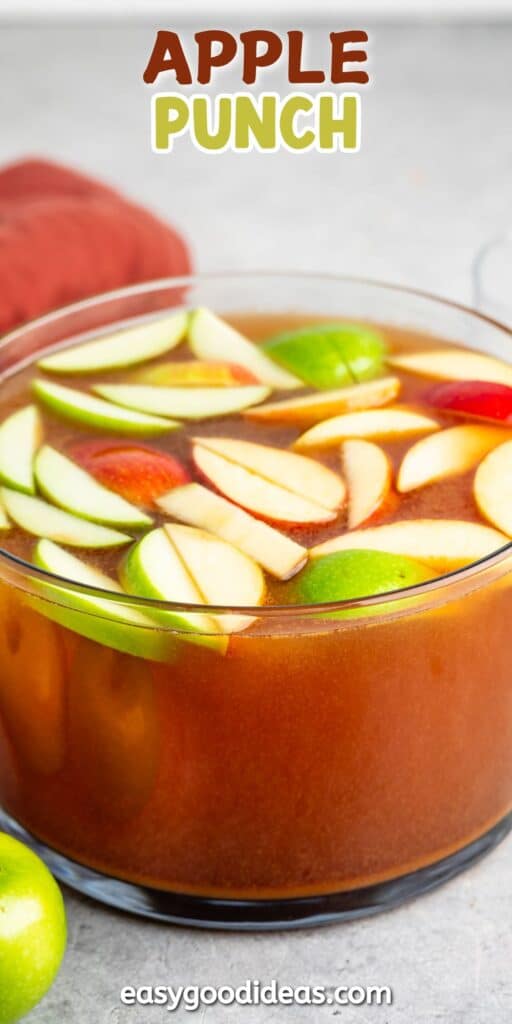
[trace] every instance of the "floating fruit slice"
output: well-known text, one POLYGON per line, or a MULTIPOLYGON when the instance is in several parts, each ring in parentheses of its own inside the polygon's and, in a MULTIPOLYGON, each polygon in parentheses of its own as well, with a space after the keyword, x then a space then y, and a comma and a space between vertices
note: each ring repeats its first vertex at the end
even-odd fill
POLYGON ((106 385, 98 384, 92 389, 101 397, 116 404, 145 413, 196 420, 225 415, 236 412, 263 401, 270 393, 269 388, 260 385, 252 386, 240 386, 233 388, 172 388, 137 385, 106 385))
POLYGON ((0 491, 0 497, 11 519, 21 528, 34 535, 51 539, 73 546, 88 548, 103 548, 120 546, 130 542, 131 538, 125 534, 78 517, 51 505, 39 498, 23 494, 17 491, 2 487, 0 491))
POLYGON ((348 488, 348 509, 347 524, 349 529, 354 529, 364 522, 383 505, 390 492, 392 477, 392 467, 388 456, 381 448, 372 442, 356 439, 345 441, 342 446, 342 463, 344 475, 348 488))
MULTIPOLYGON (((68 589, 61 584, 38 580, 35 585, 42 600, 32 599, 34 605, 42 614, 74 632, 95 641, 101 645, 145 659, 168 662, 173 660, 176 646, 174 637, 156 626, 153 620, 128 604, 94 595, 68 589)), ((43 539, 37 543, 33 556, 34 564, 50 573, 90 588, 122 594, 122 589, 116 581, 95 567, 78 558, 51 541, 43 539)))
POLYGON ((40 489, 45 496, 55 504, 78 516, 100 523, 130 527, 143 527, 151 524, 152 520, 135 506, 130 504, 121 497, 104 487, 91 476, 65 456, 46 444, 39 452, 35 461, 35 475, 40 489))
POLYGON ((105 487, 120 494, 128 501, 138 505, 151 506, 160 495, 166 494, 173 488, 187 483, 190 478, 186 470, 176 458, 150 446, 122 441, 111 441, 103 439, 84 441, 72 446, 70 453, 73 459, 105 487))
POLYGON ((382 368, 385 351, 384 339, 380 333, 362 325, 346 323, 312 325, 283 333, 266 342, 264 348, 268 355, 307 384, 319 388, 329 388, 369 379, 378 375, 382 368))
MULTIPOLYGON (((265 583, 262 571, 254 560, 230 544, 200 529, 176 524, 167 524, 164 528, 169 539, 181 558, 199 590, 204 603, 228 606, 257 606, 263 603, 265 595, 265 583)), ((254 620, 248 616, 223 614, 215 617, 219 630, 230 633, 244 629, 254 620)))
POLYGON ((131 377, 139 383, 156 386, 173 387, 225 387, 260 383, 258 379, 247 369, 232 363, 210 362, 194 360, 183 362, 168 362, 140 370, 131 377))
POLYGON ((236 363, 254 374, 257 380, 275 389, 288 389, 302 387, 301 381, 291 374, 281 369, 258 347, 229 325, 207 309, 201 308, 194 312, 190 317, 188 337, 191 349, 198 358, 204 360, 218 360, 236 363))
POLYGON ((319 463, 284 450, 232 439, 207 437, 195 439, 193 455, 196 466, 224 495, 242 507, 272 521, 291 524, 328 522, 334 519, 345 498, 345 487, 340 477, 319 463))
MULTIPOLYGON (((149 533, 130 549, 120 568, 121 581, 125 589, 129 593, 161 601, 198 605, 205 604, 202 595, 179 554, 162 527, 149 533)), ((206 614, 178 610, 155 612, 155 618, 168 628, 192 633, 189 640, 216 648, 222 652, 226 651, 226 641, 223 637, 208 636, 219 632, 215 618, 206 614)))
POLYGON ((490 356, 481 353, 454 348, 434 349, 418 352, 399 354, 388 357, 388 364, 405 372, 436 379, 481 381, 494 382, 512 385, 512 365, 490 356))
POLYGON ((512 387, 490 381, 463 380, 438 385, 433 387, 422 396, 424 401, 436 408, 447 413, 473 418, 485 421, 499 422, 505 425, 512 424, 512 387))
POLYGON ((310 557, 315 558, 337 551, 356 549, 382 551, 417 559, 441 572, 446 572, 479 560, 509 543, 508 537, 494 529, 480 524, 460 520, 423 519, 398 522, 352 532, 331 539, 310 550, 310 557))
POLYGON ((512 536, 512 440, 498 446, 486 456, 476 472, 474 482, 474 497, 481 514, 497 528, 507 534, 512 536))
POLYGON ((170 419, 165 419, 122 408, 101 399, 71 388, 41 380, 34 380, 33 389, 37 397, 54 412, 74 421, 105 430, 127 434, 142 435, 156 435, 168 432, 182 425, 170 419))
POLYGON ((412 446, 404 456, 398 475, 397 490, 404 493, 448 477, 462 474, 473 468, 490 451, 506 439, 506 433, 502 428, 479 425, 465 424, 446 429, 422 439, 412 446))
POLYGON ((259 422, 278 422, 294 424, 312 424, 341 413, 383 406, 395 399, 400 392, 400 380, 395 377, 383 377, 372 381, 290 400, 268 403, 262 406, 250 409, 245 414, 246 418, 259 422))
POLYGON ((397 406, 392 408, 366 410, 342 415, 319 423, 308 430, 295 441, 294 447, 299 449, 320 448, 330 447, 348 438, 365 438, 379 440, 391 440, 410 437, 416 434, 430 432, 439 429, 439 424, 431 418, 411 408, 397 406))
POLYGON ((159 499, 157 503, 164 513, 190 525, 205 529, 238 548, 278 579, 288 580, 306 563, 308 553, 306 549, 267 524, 253 517, 242 509, 197 483, 190 483, 173 490, 159 499))
POLYGON ((174 348, 185 336, 188 320, 187 313, 179 313, 167 318, 143 324, 64 349, 44 358, 37 363, 42 370, 60 374, 81 374, 127 367, 155 358, 174 348))
MULTIPOLYGON (((349 551, 339 551, 314 559, 294 580, 290 590, 294 602, 311 605, 330 602, 360 599, 390 592, 423 583, 432 578, 432 572, 427 566, 412 558, 382 551, 353 549, 349 551)), ((372 613, 372 611, 355 609, 326 613, 325 618, 337 618, 372 613)), ((377 606, 377 610, 382 610, 382 606, 377 606)))
POLYGON ((3 483, 13 488, 32 495, 35 491, 33 469, 33 462, 35 454, 42 440, 42 427, 39 412, 35 406, 29 405, 17 411, 7 418, 0 426, 0 478, 3 483))

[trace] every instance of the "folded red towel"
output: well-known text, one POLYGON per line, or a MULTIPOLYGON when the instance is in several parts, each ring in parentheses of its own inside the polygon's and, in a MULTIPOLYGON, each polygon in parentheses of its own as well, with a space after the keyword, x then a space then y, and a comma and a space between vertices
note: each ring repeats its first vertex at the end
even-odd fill
POLYGON ((20 323, 70 302, 126 285, 162 277, 186 274, 191 270, 191 258, 187 245, 177 231, 138 205, 127 200, 114 190, 77 172, 50 162, 32 159, 18 162, 0 171, 0 333, 20 323))

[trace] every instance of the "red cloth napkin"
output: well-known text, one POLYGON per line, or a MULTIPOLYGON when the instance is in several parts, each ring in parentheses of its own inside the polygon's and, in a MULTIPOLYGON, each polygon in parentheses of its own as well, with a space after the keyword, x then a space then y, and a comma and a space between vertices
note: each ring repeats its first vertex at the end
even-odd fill
POLYGON ((71 302, 126 285, 157 278, 185 274, 191 271, 191 257, 187 245, 177 231, 140 206, 126 199, 114 190, 93 179, 60 165, 37 159, 29 159, 12 164, 0 171, 0 334, 20 323, 71 302))

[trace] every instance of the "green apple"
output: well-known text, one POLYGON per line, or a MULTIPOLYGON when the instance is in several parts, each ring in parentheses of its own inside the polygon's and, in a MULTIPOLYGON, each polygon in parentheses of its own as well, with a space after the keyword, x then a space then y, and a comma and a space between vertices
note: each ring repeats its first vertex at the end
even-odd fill
POLYGON ((52 876, 39 857, 20 842, 5 833, 0 833, 0 1024, 13 1024, 30 1011, 44 996, 54 981, 62 962, 66 945, 66 919, 62 895, 52 876))
POLYGON ((56 508, 39 498, 23 494, 2 486, 0 490, 0 499, 12 520, 23 529, 36 536, 45 537, 73 546, 87 548, 104 548, 120 546, 130 542, 131 538, 125 534, 107 527, 99 525, 73 515, 61 509, 56 508))
MULTIPOLYGON (((38 579, 33 585, 40 597, 31 596, 28 601, 44 616, 89 639, 94 640, 103 646, 149 660, 168 662, 174 660, 176 649, 175 638, 157 626, 153 618, 126 603, 100 596, 71 590, 60 584, 38 579)), ((33 556, 34 564, 47 572, 97 590, 109 591, 120 595, 124 593, 117 581, 48 540, 40 540, 36 546, 33 556)))
MULTIPOLYGON (((423 583, 432 578, 432 571, 422 563, 411 558, 380 551, 353 549, 323 556, 309 562, 293 582, 291 592, 293 602, 310 605, 364 598, 386 593, 423 583)), ((349 610, 330 613, 324 617, 333 618, 367 615, 382 610, 383 605, 370 608, 349 610)))
POLYGON ((157 357, 176 347, 185 335, 189 316, 183 312, 167 318, 140 324, 134 327, 63 349, 39 361, 38 366, 45 371, 60 374, 85 374, 99 371, 123 368, 135 365, 157 357))
POLYGON ((270 394, 270 388, 261 385, 249 386, 202 388, 176 388, 146 385, 109 385, 99 384, 92 387, 96 394, 116 404, 145 413, 196 420, 238 412, 260 403, 270 394))
POLYGON ((253 343, 208 309, 200 308, 191 315, 189 323, 188 340, 193 353, 200 359, 234 363, 250 371, 258 380, 274 389, 289 389, 301 387, 301 381, 286 370, 279 367, 267 356, 259 346, 253 343))
POLYGON ((17 411, 7 418, 0 426, 0 478, 2 482, 13 488, 32 495, 35 491, 33 468, 34 457, 42 439, 42 427, 39 412, 35 406, 30 405, 17 411))
POLYGON ((52 412, 88 426, 129 435, 147 436, 165 433, 177 428, 181 425, 174 421, 121 408, 101 399, 68 387, 41 380, 34 380, 33 385, 34 393, 52 412))
POLYGON ((55 449, 47 445, 38 452, 35 461, 35 474, 40 490, 50 501, 76 515, 96 522, 137 528, 148 526, 152 522, 151 518, 119 495, 100 484, 88 473, 55 449))
POLYGON ((349 385, 373 378, 381 372, 385 353, 385 345, 382 335, 377 331, 362 325, 346 323, 332 323, 305 327, 283 333, 267 341, 264 347, 267 354, 280 365, 291 371, 306 384, 323 389, 349 385))

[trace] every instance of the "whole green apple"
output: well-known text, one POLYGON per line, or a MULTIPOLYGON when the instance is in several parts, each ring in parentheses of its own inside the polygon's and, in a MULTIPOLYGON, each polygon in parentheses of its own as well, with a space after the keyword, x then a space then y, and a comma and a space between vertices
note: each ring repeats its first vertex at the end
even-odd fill
POLYGON ((19 841, 4 833, 0 833, 0 1024, 14 1024, 38 1003, 50 987, 60 967, 66 944, 66 921, 62 895, 50 872, 39 858, 19 841))

